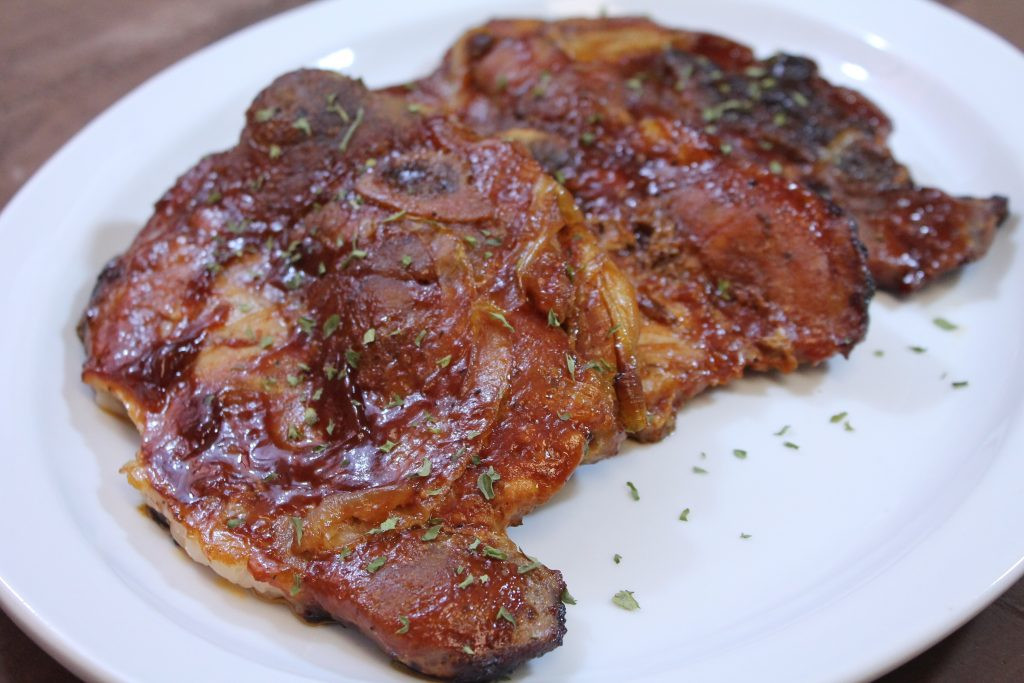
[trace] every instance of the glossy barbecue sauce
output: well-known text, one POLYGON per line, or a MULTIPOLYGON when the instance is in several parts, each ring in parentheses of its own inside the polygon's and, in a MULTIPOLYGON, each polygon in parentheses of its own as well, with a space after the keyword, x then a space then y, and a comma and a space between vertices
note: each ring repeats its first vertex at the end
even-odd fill
POLYGON ((633 352, 638 318, 628 282, 598 248, 567 194, 515 146, 477 137, 399 98, 374 94, 336 74, 303 70, 280 78, 253 102, 239 146, 201 161, 162 198, 148 224, 126 253, 104 270, 84 318, 85 381, 120 398, 142 434, 142 451, 126 472, 189 547, 237 582, 238 570, 271 587, 301 612, 353 623, 395 657, 428 674, 491 678, 559 644, 565 629, 561 576, 521 552, 503 531, 559 489, 584 456, 609 456, 643 411, 633 352))
POLYGON ((500 526, 517 519, 560 487, 596 437, 613 450, 623 429, 615 411, 616 343, 607 314, 577 311, 592 284, 574 282, 573 271, 597 267, 582 260, 583 224, 567 225, 560 190, 508 145, 479 141, 398 101, 379 104, 336 93, 319 80, 289 82, 292 92, 264 95, 253 104, 239 148, 206 158, 161 200, 149 225, 129 252, 106 270, 86 315, 87 379, 112 388, 144 414, 142 460, 149 483, 185 510, 213 510, 234 534, 268 534, 274 520, 327 505, 357 531, 365 532, 398 514, 406 525, 424 524, 437 511, 451 520, 500 526), (481 476, 488 472, 515 496, 484 496, 481 476), (602 340, 591 358, 578 353, 574 340, 581 332, 602 340))
MULTIPOLYGON (((996 227, 1007 216, 1006 198, 997 196, 985 199, 957 198, 935 189, 919 187, 886 146, 892 123, 876 105, 853 90, 834 86, 821 78, 812 59, 781 53, 759 61, 748 47, 711 34, 666 29, 644 19, 616 18, 545 23, 525 21, 493 22, 471 34, 449 58, 449 65, 463 59, 479 80, 472 86, 490 92, 490 105, 467 108, 469 117, 492 127, 504 93, 517 98, 514 115, 550 130, 559 106, 564 119, 570 107, 545 101, 558 96, 557 73, 568 65, 587 73, 587 86, 599 98, 617 103, 638 120, 652 116, 667 117, 708 134, 720 153, 750 160, 784 177, 798 181, 836 203, 858 222, 860 235, 869 252, 871 272, 882 289, 909 292, 987 252, 996 227), (519 84, 533 71, 531 97, 520 97, 519 84)), ((602 139, 599 123, 582 134, 591 140, 602 139)))
POLYGON ((639 438, 656 441, 670 431, 677 407, 696 393, 739 377, 746 369, 789 371, 849 350, 864 336, 872 288, 859 241, 837 207, 782 175, 725 148, 729 139, 700 115, 703 107, 716 124, 733 116, 733 109, 754 109, 753 101, 727 103, 717 86, 740 87, 744 67, 756 64, 747 49, 720 38, 668 31, 643 20, 615 19, 604 21, 569 20, 564 22, 496 21, 470 32, 450 51, 441 70, 413 86, 412 98, 442 102, 461 120, 482 133, 503 135, 524 143, 538 161, 572 192, 602 245, 632 280, 645 321, 639 349, 649 421, 639 438), (727 76, 718 62, 739 70, 740 76, 727 76), (702 101, 702 87, 715 93, 702 101))

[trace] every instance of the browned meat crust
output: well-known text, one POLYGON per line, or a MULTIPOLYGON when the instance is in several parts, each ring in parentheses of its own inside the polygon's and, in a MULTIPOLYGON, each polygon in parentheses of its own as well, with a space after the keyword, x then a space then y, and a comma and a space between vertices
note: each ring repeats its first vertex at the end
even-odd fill
POLYGON ((671 429, 677 406, 703 389, 735 379, 746 369, 791 371, 801 364, 820 362, 837 353, 846 353, 864 336, 872 287, 861 246, 849 222, 835 204, 739 154, 722 154, 721 142, 676 115, 669 97, 679 93, 659 86, 654 76, 635 76, 636 63, 662 57, 668 40, 684 41, 684 37, 639 20, 544 21, 495 21, 462 36, 433 75, 407 87, 406 96, 420 103, 448 111, 479 132, 519 140, 572 192, 605 249, 633 281, 643 316, 639 355, 650 424, 636 436, 646 441, 660 438, 671 429))
POLYGON ((603 456, 616 450, 625 428, 640 428, 643 415, 633 352, 639 321, 630 284, 600 251, 567 194, 512 144, 478 138, 438 117, 425 117, 394 96, 369 94, 360 84, 328 72, 302 71, 281 77, 252 103, 239 146, 201 161, 164 196, 140 236, 102 273, 80 328, 87 351, 84 380, 121 400, 142 436, 142 447, 126 473, 190 554, 232 580, 286 600, 301 614, 328 616, 358 627, 391 655, 421 672, 464 680, 491 678, 559 645, 565 630, 561 575, 526 557, 503 531, 559 488, 588 451, 603 456))
MULTIPOLYGON (((878 107, 855 91, 832 85, 819 76, 814 61, 782 53, 759 61, 748 47, 715 35, 666 28, 642 18, 611 18, 593 20, 579 19, 551 22, 494 22, 470 34, 447 64, 473 63, 478 74, 508 79, 506 93, 513 97, 524 94, 520 86, 532 68, 547 69, 566 59, 585 65, 588 73, 601 72, 604 85, 628 86, 621 103, 634 117, 667 116, 711 134, 731 155, 752 161, 802 183, 840 205, 858 222, 860 238, 868 249, 870 269, 880 288, 907 293, 985 254, 1008 209, 1006 197, 956 198, 936 189, 916 186, 907 168, 894 159, 886 143, 892 123, 878 107), (503 73, 484 71, 496 60, 485 56, 493 51, 495 39, 498 53, 510 47, 503 41, 516 40, 522 61, 503 73)), ((473 92, 493 93, 496 82, 459 82, 473 92)), ((497 115, 479 103, 467 115, 481 121, 497 115)), ((501 110, 506 101, 496 97, 492 102, 501 110)))

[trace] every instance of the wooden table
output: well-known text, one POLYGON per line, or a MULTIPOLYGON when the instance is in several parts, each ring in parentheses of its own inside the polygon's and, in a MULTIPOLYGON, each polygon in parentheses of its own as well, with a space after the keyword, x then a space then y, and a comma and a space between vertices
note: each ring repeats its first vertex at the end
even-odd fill
MULTIPOLYGON (((169 64, 242 27, 302 3, 298 0, 1 0, 0 15, 0 206, 4 206, 21 184, 74 133, 129 90, 169 64)), ((970 622, 920 656, 880 680, 884 683, 983 681, 989 683, 1024 681, 1024 580, 970 622)), ((60 683, 78 680, 27 638, 7 617, 0 612, 0 683, 60 683)), ((1019 47, 1024 46, 1024 0, 944 0, 945 4, 998 32, 1019 47)))

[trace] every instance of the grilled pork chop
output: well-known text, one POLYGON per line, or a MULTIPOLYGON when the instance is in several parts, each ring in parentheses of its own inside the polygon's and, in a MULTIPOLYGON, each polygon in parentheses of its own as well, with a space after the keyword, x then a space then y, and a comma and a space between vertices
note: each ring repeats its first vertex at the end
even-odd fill
MULTIPOLYGON (((804 185, 837 203, 857 221, 874 279, 882 289, 905 293, 984 255, 1007 212, 1007 198, 955 198, 937 189, 916 186, 907 168, 894 159, 886 143, 893 126, 884 113, 864 96, 821 79, 814 61, 784 53, 759 61, 748 47, 715 35, 666 28, 643 18, 607 18, 554 21, 496 21, 468 33, 451 52, 442 71, 450 80, 448 93, 460 104, 465 118, 484 130, 519 125, 555 124, 554 117, 564 114, 573 133, 607 139, 604 121, 576 121, 567 100, 556 104, 552 99, 579 96, 561 86, 541 83, 545 74, 558 81, 569 63, 589 78, 580 85, 599 99, 604 93, 598 88, 611 88, 613 99, 634 118, 669 117, 709 133, 723 153, 751 161, 804 185), (547 93, 536 107, 529 99, 542 91, 547 93)), ((570 179, 570 172, 579 162, 570 158, 566 174, 575 193, 596 174, 570 179)))
POLYGON ((495 676, 560 644, 565 628, 561 575, 526 556, 503 531, 559 488, 583 458, 614 453, 625 430, 644 426, 634 355, 639 320, 631 285, 601 252, 567 193, 513 144, 479 138, 441 118, 425 116, 399 98, 367 92, 361 84, 324 71, 302 71, 283 76, 255 99, 238 146, 202 160, 169 190, 132 246, 103 270, 80 327, 87 354, 82 377, 100 393, 117 398, 141 433, 141 449, 125 472, 190 556, 236 583, 287 601, 302 615, 352 623, 393 657, 427 674, 468 680, 495 676))
POLYGON ((746 369, 789 371, 848 351, 866 334, 868 302, 873 291, 863 251, 851 223, 834 203, 744 156, 722 153, 720 142, 663 107, 641 101, 645 89, 659 94, 656 84, 625 79, 618 64, 650 55, 652 40, 641 28, 657 34, 661 51, 672 33, 635 20, 545 22, 521 20, 493 22, 462 35, 434 74, 403 89, 413 102, 450 112, 477 132, 518 140, 572 192, 603 247, 632 279, 643 315, 639 353, 649 424, 635 435, 642 440, 659 440, 672 428, 677 407, 696 393, 739 377, 746 369))

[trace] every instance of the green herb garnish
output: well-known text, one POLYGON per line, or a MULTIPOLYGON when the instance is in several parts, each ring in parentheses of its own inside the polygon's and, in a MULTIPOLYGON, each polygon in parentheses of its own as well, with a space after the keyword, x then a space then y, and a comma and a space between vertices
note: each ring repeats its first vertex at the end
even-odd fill
POLYGON ((310 124, 307 117, 303 116, 295 120, 292 124, 292 128, 294 128, 303 131, 307 136, 311 136, 312 132, 310 124))
POLYGON ((364 115, 364 111, 361 106, 357 111, 354 119, 346 131, 339 145, 339 149, 342 153, 346 152, 348 146, 356 130, 363 120, 364 115))
POLYGON ((639 501, 640 498, 637 487, 630 481, 626 481, 626 485, 629 491, 630 497, 635 501, 639 501))
POLYGON ((308 335, 312 336, 316 323, 314 319, 307 316, 299 316, 298 321, 300 329, 308 335))
POLYGON ((495 619, 503 619, 510 623, 514 626, 516 626, 516 620, 512 614, 502 605, 499 610, 495 619))
POLYGON ((704 122, 708 123, 719 120, 725 112, 735 109, 740 109, 744 107, 744 103, 735 99, 728 99, 714 106, 702 109, 702 118, 704 122))
POLYGON ((422 463, 416 474, 420 477, 427 477, 430 475, 432 468, 432 463, 428 456, 424 456, 422 463))
POLYGON ((499 473, 494 470, 493 466, 489 466, 487 470, 479 475, 477 484, 479 489, 486 500, 490 500, 494 499, 495 495, 493 487, 495 482, 501 478, 499 473))
POLYGON ((633 591, 623 590, 616 593, 612 598, 612 602, 619 607, 628 611, 633 611, 637 610, 641 607, 635 598, 633 591))
POLYGON ((397 517, 389 517, 378 526, 368 532, 370 534, 378 534, 393 530, 395 529, 399 520, 397 517))
POLYGON ((510 325, 505 316, 503 312, 489 311, 489 315, 493 318, 501 322, 503 326, 510 331, 515 332, 514 328, 510 325))
POLYGON ((340 324, 340 316, 337 314, 331 314, 323 324, 323 337, 326 339, 330 337, 338 328, 340 324))
POLYGON ((483 551, 486 556, 503 561, 507 559, 507 556, 505 552, 501 550, 488 545, 484 545, 483 551))
POLYGON ((536 98, 542 97, 546 94, 548 85, 551 79, 551 75, 549 71, 545 70, 541 74, 538 82, 531 91, 533 96, 536 98))
POLYGON ((530 563, 522 565, 517 565, 517 574, 525 574, 538 568, 542 566, 537 560, 532 560, 530 563))
POLYGON ((327 104, 326 111, 335 113, 345 123, 350 123, 350 118, 346 110, 336 102, 337 94, 335 93, 331 93, 326 96, 327 104))

